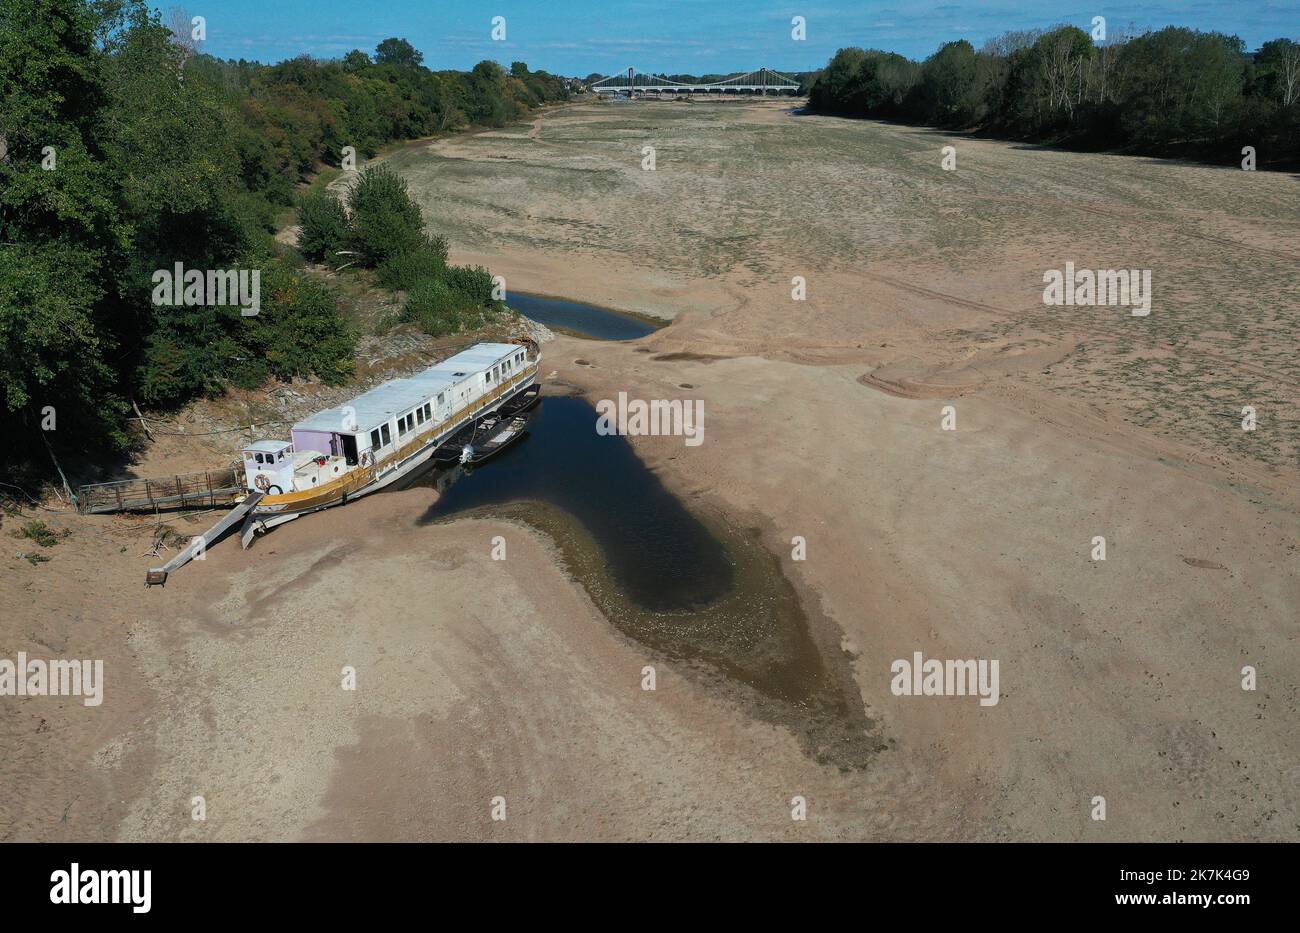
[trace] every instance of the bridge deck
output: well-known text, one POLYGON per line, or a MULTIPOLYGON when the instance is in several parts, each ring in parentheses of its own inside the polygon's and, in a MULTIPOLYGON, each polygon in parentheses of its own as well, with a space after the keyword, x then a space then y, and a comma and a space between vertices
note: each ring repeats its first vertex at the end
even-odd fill
POLYGON ((629 69, 628 73, 604 77, 592 83, 589 88, 598 94, 607 94, 625 92, 687 93, 740 92, 798 92, 800 81, 765 67, 750 72, 739 74, 713 82, 677 82, 660 75, 649 73, 636 73, 634 69, 629 69))
POLYGON ((634 87, 628 86, 605 86, 592 89, 598 94, 633 92, 640 93, 650 92, 701 93, 744 91, 754 92, 793 93, 798 91, 798 86, 748 85, 729 85, 725 86, 713 85, 688 86, 676 85, 651 86, 639 85, 634 87))

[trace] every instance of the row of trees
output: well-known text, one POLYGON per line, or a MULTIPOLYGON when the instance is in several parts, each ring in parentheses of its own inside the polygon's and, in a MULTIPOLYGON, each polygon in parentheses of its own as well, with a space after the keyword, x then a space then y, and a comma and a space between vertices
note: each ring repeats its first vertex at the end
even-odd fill
POLYGON ((1148 153, 1239 160, 1242 146, 1255 145, 1262 163, 1289 164, 1300 158, 1300 42, 1275 39, 1251 54, 1237 37, 1176 27, 1146 33, 1120 35, 1098 45, 1080 28, 1064 26, 1053 29, 1007 33, 977 50, 965 40, 945 44, 920 64, 893 53, 852 48, 840 50, 811 84, 810 108, 825 113, 893 119, 955 129, 973 128, 1011 137, 1080 147, 1129 149, 1148 153))
POLYGON ((565 96, 563 82, 517 63, 509 72, 488 61, 467 72, 429 71, 404 39, 385 40, 372 56, 355 50, 339 62, 299 58, 273 66, 219 60, 197 53, 187 31, 168 28, 143 0, 0 0, 0 406, 4 472, 45 459, 45 441, 58 451, 91 458, 127 449, 131 400, 153 407, 176 406, 195 396, 302 374, 338 382, 349 374, 355 340, 332 291, 304 271, 300 256, 274 242, 275 221, 321 162, 338 164, 347 145, 363 157, 385 143, 478 123, 500 125, 541 102, 565 96), (154 304, 156 276, 179 262, 188 270, 260 269, 261 303, 255 317, 234 304, 154 304))
POLYGON ((200 82, 238 111, 243 125, 240 142, 241 171, 246 184, 255 188, 271 187, 270 193, 287 204, 290 190, 286 187, 321 161, 338 166, 344 146, 353 146, 360 156, 371 156, 386 142, 424 137, 473 125, 502 126, 544 103, 566 99, 569 93, 563 80, 515 61, 508 72, 495 62, 483 61, 467 72, 430 70, 421 65, 422 57, 405 39, 389 38, 380 43, 373 57, 357 49, 335 62, 301 57, 270 66, 244 61, 223 61, 199 55, 186 65, 187 79, 200 82))

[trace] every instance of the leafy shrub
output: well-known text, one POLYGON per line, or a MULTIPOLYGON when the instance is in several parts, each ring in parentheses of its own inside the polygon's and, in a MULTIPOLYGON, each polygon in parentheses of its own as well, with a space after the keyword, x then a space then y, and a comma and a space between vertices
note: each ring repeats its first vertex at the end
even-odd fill
POLYGON ((403 313, 403 319, 416 324, 426 333, 436 337, 459 332, 467 322, 469 313, 474 310, 473 303, 449 286, 445 281, 438 279, 427 279, 418 283, 409 293, 403 313))
POLYGON ((378 268, 378 281, 385 287, 396 290, 409 290, 425 279, 442 279, 447 271, 446 259, 447 243, 440 237, 427 239, 426 244, 415 249, 399 253, 384 261, 378 268))
POLYGON ((152 405, 170 405, 200 392, 213 397, 232 385, 251 389, 273 376, 285 379, 313 374, 330 384, 341 382, 352 369, 355 336, 339 312, 334 291, 302 269, 266 256, 249 256, 242 267, 260 270, 260 310, 256 316, 243 316, 237 306, 182 306, 168 309, 147 341, 140 373, 140 399, 152 405))
POLYGON ((482 266, 449 266, 444 276, 444 280, 452 290, 463 296, 470 303, 483 307, 489 307, 496 304, 492 294, 494 285, 490 271, 482 266))
POLYGON ((331 194, 314 191, 303 198, 299 207, 299 221, 301 228, 298 246, 303 255, 310 259, 318 261, 327 259, 343 248, 349 236, 348 221, 345 209, 339 200, 331 194))
POLYGON ((361 254, 363 264, 372 268, 401 253, 417 250, 430 244, 423 232, 423 219, 419 208, 410 197, 405 180, 382 165, 364 172, 350 195, 352 247, 361 254))
POLYGON ((259 315, 240 319, 243 324, 242 342, 249 352, 247 360, 241 365, 242 379, 259 384, 269 375, 287 380, 297 376, 315 375, 329 385, 341 384, 354 370, 353 352, 356 336, 338 310, 335 292, 308 273, 273 263, 264 270, 262 278, 262 306, 259 315))
MULTIPOLYGON (((33 520, 20 528, 18 534, 35 542, 42 547, 51 547, 58 543, 60 536, 44 522, 39 520, 33 520)), ((61 536, 66 537, 66 532, 61 536)))

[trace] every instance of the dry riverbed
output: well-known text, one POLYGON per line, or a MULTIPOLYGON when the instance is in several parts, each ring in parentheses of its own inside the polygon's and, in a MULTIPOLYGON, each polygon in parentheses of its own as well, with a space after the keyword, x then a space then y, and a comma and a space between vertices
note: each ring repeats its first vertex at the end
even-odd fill
POLYGON ((817 763, 792 728, 753 714, 741 698, 620 633, 566 573, 554 542, 523 524, 491 517, 420 527, 432 489, 382 495, 281 527, 246 552, 227 541, 160 591, 141 587, 149 525, 112 517, 46 519, 72 531, 39 567, 5 555, 3 652, 104 658, 105 702, 92 710, 71 699, 0 699, 5 757, 0 839, 1295 839, 1300 832, 1300 763, 1296 466, 1297 183, 1285 176, 1034 149, 873 123, 795 116, 783 105, 651 104, 559 108, 532 125, 440 141, 392 155, 461 261, 484 261, 514 288, 671 318, 673 326, 635 342, 601 343, 563 336, 545 344, 547 385, 571 385, 591 398, 703 399, 705 439, 633 438, 635 450, 691 509, 753 531, 797 592, 818 642, 848 668, 881 747, 862 769, 817 763), (1042 274, 1065 263, 1154 270, 1153 314, 1042 306, 1042 274), (926 657, 998 659, 999 699, 894 696, 889 665, 919 651, 926 657), (1256 403, 1261 429, 1242 433, 1238 411, 1256 403), (939 170, 939 147, 957 145, 958 172, 939 170), (657 146, 656 172, 641 171, 641 146, 657 146), (794 275, 807 278, 808 301, 789 300, 794 275), (1242 690, 1242 667, 1258 669, 1258 689, 1242 690), (955 406, 956 430, 941 431, 942 406, 955 406), (190 819, 195 794, 206 798, 207 821, 190 819), (490 819, 492 798, 505 797, 508 820, 490 819), (1107 538, 1107 560, 1089 559, 1096 535, 1107 538), (807 821, 790 819, 793 797, 807 800, 807 821), (491 560, 493 537, 507 540, 508 560, 491 560), (343 667, 357 670, 357 690, 340 689, 343 667), (1096 795, 1107 798, 1107 820, 1090 819, 1096 795), (646 665, 657 668, 657 690, 641 689, 646 665), (791 560, 793 538, 806 540, 806 560, 791 560))

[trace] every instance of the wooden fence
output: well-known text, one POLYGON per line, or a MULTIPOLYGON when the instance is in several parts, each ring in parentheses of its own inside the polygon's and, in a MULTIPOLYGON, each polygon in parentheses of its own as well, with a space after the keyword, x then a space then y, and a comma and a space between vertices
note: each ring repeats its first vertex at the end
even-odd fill
POLYGON ((83 513, 94 513, 202 506, 215 507, 228 504, 236 497, 245 493, 242 464, 235 462, 226 468, 200 472, 177 474, 164 478, 144 478, 80 486, 78 493, 78 510, 83 513))

